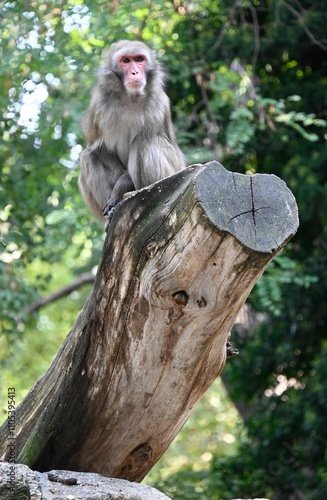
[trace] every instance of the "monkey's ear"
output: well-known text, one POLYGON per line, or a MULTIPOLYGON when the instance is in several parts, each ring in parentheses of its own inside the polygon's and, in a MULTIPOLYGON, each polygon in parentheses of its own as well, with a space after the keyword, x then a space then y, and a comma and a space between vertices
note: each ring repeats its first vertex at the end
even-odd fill
POLYGON ((98 76, 105 76, 110 74, 114 72, 109 68, 109 67, 105 65, 101 65, 98 70, 98 76))
POLYGON ((120 92, 123 86, 123 82, 120 74, 106 66, 107 65, 103 65, 99 67, 98 74, 98 79, 99 85, 103 86, 106 90, 106 92, 110 92, 110 91, 114 92, 116 91, 120 92))
POLYGON ((114 70, 105 65, 101 65, 98 70, 97 74, 100 81, 105 81, 108 83, 114 84, 118 79, 121 83, 121 76, 114 70))

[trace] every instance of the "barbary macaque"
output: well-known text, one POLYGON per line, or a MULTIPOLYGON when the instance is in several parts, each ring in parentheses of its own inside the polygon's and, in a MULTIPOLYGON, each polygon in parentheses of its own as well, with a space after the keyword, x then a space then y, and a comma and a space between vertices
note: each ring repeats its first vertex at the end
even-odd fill
POLYGON ((105 52, 103 63, 99 70, 98 81, 93 91, 91 101, 82 121, 82 126, 87 142, 86 148, 81 155, 81 171, 79 179, 79 186, 86 203, 95 214, 102 219, 105 215, 110 219, 116 206, 126 192, 140 189, 183 169, 186 165, 184 157, 177 144, 171 118, 169 99, 163 88, 164 74, 152 51, 143 42, 123 40, 113 44, 109 50, 105 52))

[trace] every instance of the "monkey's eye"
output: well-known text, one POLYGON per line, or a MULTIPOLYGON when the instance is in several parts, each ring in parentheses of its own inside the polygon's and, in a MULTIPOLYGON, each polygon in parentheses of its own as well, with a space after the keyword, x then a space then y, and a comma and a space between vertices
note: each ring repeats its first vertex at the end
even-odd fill
POLYGON ((140 56, 136 56, 135 59, 136 62, 143 62, 145 59, 145 57, 141 55, 140 56))
POLYGON ((121 62, 126 64, 130 62, 130 59, 127 57, 122 57, 121 60, 121 62))

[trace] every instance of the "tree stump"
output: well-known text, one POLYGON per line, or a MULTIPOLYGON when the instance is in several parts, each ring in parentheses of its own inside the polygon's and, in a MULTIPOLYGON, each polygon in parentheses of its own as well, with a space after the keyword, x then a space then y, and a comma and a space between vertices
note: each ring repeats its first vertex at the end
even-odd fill
MULTIPOLYGON (((255 283, 269 263, 298 229, 298 217, 295 199, 283 181, 273 175, 245 175, 227 172, 217 161, 203 165, 194 165, 130 196, 116 210, 106 240, 94 287, 81 313, 48 370, 16 410, 15 460, 41 472, 52 469, 98 472, 104 475, 134 481, 141 481, 161 456, 182 427, 200 398, 222 370, 226 359, 226 343, 237 314, 255 283)), ((2 459, 9 459, 9 439, 6 422, 0 430, 0 447, 2 459)))

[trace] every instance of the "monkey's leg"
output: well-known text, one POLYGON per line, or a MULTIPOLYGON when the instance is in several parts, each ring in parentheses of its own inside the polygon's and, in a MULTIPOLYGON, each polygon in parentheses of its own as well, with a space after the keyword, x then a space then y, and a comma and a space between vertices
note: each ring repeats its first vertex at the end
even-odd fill
POLYGON ((81 171, 79 179, 79 186, 82 194, 87 204, 96 215, 101 218, 105 215, 108 215, 110 210, 122 199, 125 192, 135 189, 131 180, 116 154, 107 150, 104 146, 96 149, 89 147, 84 150, 81 156, 81 171), (103 214, 102 209, 105 205, 107 208, 103 214))
MULTIPOLYGON (((80 160, 80 165, 81 169, 78 184, 85 201, 94 214, 101 218, 102 218, 102 207, 111 195, 113 186, 117 179, 115 178, 111 181, 110 171, 99 157, 99 154, 90 148, 86 148, 82 153, 80 160)), ((121 174, 120 170, 118 174, 118 178, 121 174)))
POLYGON ((102 209, 103 216, 107 217, 106 225, 105 226, 105 230, 107 231, 110 222, 114 213, 116 207, 119 202, 123 199, 123 195, 128 192, 135 190, 135 188, 131 178, 130 177, 127 171, 122 175, 120 176, 115 185, 112 191, 110 199, 107 202, 102 209))

